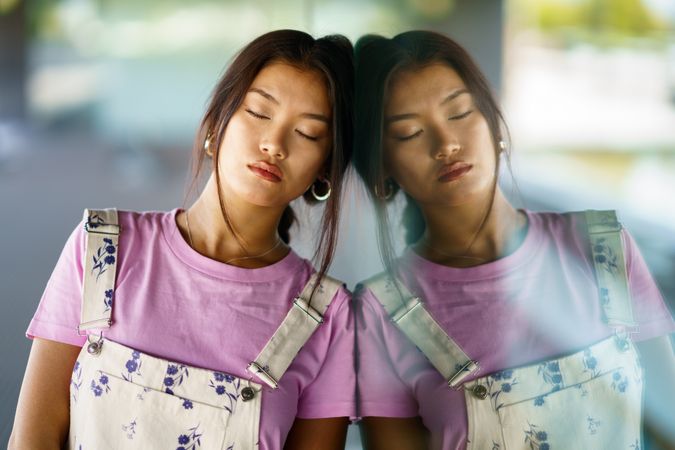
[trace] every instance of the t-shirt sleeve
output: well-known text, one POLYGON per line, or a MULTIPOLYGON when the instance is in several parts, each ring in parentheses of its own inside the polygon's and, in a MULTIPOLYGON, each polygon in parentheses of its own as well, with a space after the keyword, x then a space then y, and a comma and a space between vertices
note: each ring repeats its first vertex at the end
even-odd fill
POLYGON ((77 330, 80 321, 81 297, 83 278, 82 256, 85 248, 85 233, 81 222, 71 234, 66 243, 44 291, 37 309, 26 331, 26 336, 31 339, 37 337, 78 346, 83 346, 87 337, 78 335, 77 330))
MULTIPOLYGON (((354 353, 354 321, 350 294, 342 287, 337 293, 326 313, 326 320, 320 327, 329 327, 329 333, 322 337, 327 340, 321 344, 325 349, 323 361, 315 379, 302 390, 298 402, 297 417, 307 419, 338 417, 355 417, 356 410, 354 394, 355 390, 354 353)), ((307 345, 316 345, 316 341, 307 345)))
POLYGON ((643 341, 671 333, 675 331, 675 322, 644 260, 638 247, 630 233, 624 228, 623 233, 628 280, 632 301, 634 317, 638 327, 632 337, 637 341, 643 341))
POLYGON ((357 409, 358 417, 414 417, 419 415, 417 402, 414 396, 411 380, 407 383, 403 381, 414 378, 413 371, 409 369, 416 364, 415 358, 419 359, 419 355, 403 335, 392 323, 380 303, 368 289, 358 289, 354 301, 356 313, 358 402, 357 409))

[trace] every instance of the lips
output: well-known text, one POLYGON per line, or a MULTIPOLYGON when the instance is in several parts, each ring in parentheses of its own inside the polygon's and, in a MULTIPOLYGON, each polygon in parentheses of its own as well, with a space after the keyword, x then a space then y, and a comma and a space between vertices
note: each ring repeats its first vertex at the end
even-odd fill
POLYGON ((247 166, 255 175, 268 181, 279 183, 283 177, 283 173, 276 165, 268 163, 264 161, 258 161, 247 166))
POLYGON ((438 181, 443 182, 447 182, 457 180, 472 169, 473 165, 462 161, 457 161, 450 164, 446 164, 439 170, 438 175, 438 181))

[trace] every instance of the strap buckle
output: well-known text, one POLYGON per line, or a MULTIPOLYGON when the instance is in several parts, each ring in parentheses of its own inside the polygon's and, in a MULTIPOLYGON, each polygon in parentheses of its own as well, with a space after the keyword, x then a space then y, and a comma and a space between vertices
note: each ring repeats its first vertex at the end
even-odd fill
POLYGON ((262 366, 258 362, 254 361, 247 366, 247 371, 255 375, 266 384, 272 388, 272 389, 276 389, 278 386, 278 381, 262 366))
POLYGON ((416 308, 422 304, 420 297, 413 296, 406 301, 403 306, 396 310, 391 316, 391 320, 395 323, 397 323, 402 320, 405 316, 411 312, 416 308))
POLYGON ((469 360, 462 366, 457 371, 447 382, 448 386, 454 389, 459 389, 459 385, 464 378, 472 373, 479 368, 477 361, 469 360))
POLYGON ((323 323, 323 315, 317 311, 317 310, 310 306, 308 302, 304 298, 300 297, 296 297, 293 301, 294 305, 305 313, 319 324, 323 323))

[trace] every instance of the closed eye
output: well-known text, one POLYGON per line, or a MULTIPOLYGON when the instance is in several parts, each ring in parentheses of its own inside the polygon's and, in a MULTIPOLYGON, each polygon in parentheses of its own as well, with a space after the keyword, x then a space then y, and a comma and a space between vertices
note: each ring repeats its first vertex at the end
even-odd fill
POLYGON ((474 111, 470 110, 466 112, 458 115, 449 117, 448 120, 459 120, 464 118, 471 114, 474 111))
POLYGON ((271 119, 269 117, 259 113, 253 111, 249 109, 245 109, 246 112, 255 118, 263 120, 267 120, 271 119))
POLYGON ((421 129, 416 132, 408 136, 396 137, 397 140, 401 141, 405 141, 410 140, 422 134, 424 132, 421 129))
POLYGON ((312 141, 316 141, 318 140, 318 136, 311 136, 304 133, 299 130, 296 129, 295 132, 305 139, 312 141))

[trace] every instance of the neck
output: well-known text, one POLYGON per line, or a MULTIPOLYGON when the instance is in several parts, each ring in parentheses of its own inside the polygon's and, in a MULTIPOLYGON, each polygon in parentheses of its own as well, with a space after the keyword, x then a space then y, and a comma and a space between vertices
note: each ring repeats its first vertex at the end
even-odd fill
POLYGON ((228 227, 222 214, 218 196, 218 190, 215 178, 211 177, 201 195, 193 205, 177 217, 177 224, 187 242, 197 251, 203 255, 215 260, 246 268, 260 268, 278 261, 288 254, 289 247, 280 241, 277 230, 283 211, 285 207, 264 207, 252 204, 237 198, 223 198, 225 209, 232 228, 228 227))
POLYGON ((506 199, 498 187, 492 202, 489 197, 459 205, 420 205, 427 227, 422 237, 412 248, 423 257, 439 264, 458 267, 469 267, 495 260, 511 253, 522 243, 527 229, 527 220, 524 214, 519 213, 506 199))

